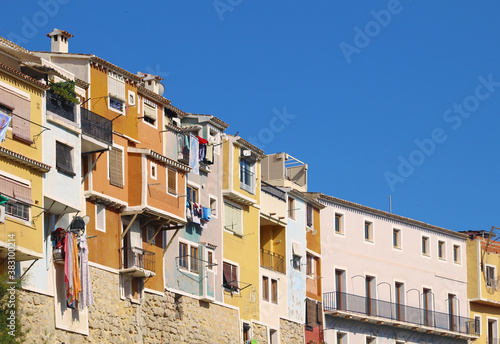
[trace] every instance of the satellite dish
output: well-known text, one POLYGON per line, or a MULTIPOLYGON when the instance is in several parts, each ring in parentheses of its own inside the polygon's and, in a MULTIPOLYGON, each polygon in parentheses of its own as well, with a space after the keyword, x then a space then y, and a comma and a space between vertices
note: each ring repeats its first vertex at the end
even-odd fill
POLYGON ((159 83, 158 86, 158 92, 161 97, 164 94, 165 88, 163 84, 161 83, 159 83))
POLYGON ((243 150, 243 156, 247 157, 250 156, 251 156, 251 150, 243 150))
POLYGON ((90 220, 90 216, 89 215, 85 215, 84 217, 83 215, 83 220, 86 226, 88 224, 90 220))

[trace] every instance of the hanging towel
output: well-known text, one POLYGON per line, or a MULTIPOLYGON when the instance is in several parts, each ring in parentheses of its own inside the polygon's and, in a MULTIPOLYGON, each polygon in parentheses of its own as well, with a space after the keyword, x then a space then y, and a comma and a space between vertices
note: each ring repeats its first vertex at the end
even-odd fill
POLYGON ((187 221, 192 221, 192 207, 190 202, 188 201, 186 201, 186 217, 187 221))
POLYGON ((5 139, 8 127, 9 127, 9 124, 12 118, 8 113, 2 110, 0 110, 0 143, 2 143, 5 139))
POLYGON ((85 236, 83 235, 80 240, 79 246, 80 248, 79 256, 80 260, 81 284, 81 292, 80 296, 79 309, 82 309, 91 305, 94 303, 92 287, 89 269, 88 253, 89 253, 87 241, 85 236))
POLYGON ((206 144, 201 144, 200 142, 199 147, 199 162, 203 162, 205 161, 206 149, 206 144))
POLYGON ((210 142, 206 146, 205 162, 208 164, 213 164, 214 160, 214 144, 210 142))
POLYGON ((210 221, 211 219, 211 209, 206 207, 203 207, 203 214, 202 219, 205 221, 210 221))
POLYGON ((191 168, 193 173, 198 174, 199 174, 199 158, 198 160, 199 154, 199 145, 198 141, 194 135, 190 134, 191 135, 190 140, 190 146, 189 163, 189 167, 191 168))
POLYGON ((78 259, 78 248, 76 243, 76 239, 74 234, 68 231, 65 238, 65 271, 66 293, 66 298, 67 306, 70 308, 76 309, 77 306, 78 296, 81 290, 80 276, 79 272, 78 259))
POLYGON ((193 223, 200 224, 201 217, 200 214, 200 205, 196 203, 193 202, 193 223))

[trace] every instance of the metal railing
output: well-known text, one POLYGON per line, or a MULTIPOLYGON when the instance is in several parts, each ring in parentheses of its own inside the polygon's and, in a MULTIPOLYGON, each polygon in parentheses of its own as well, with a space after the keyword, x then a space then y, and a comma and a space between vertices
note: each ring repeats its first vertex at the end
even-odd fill
POLYGON ((274 252, 265 249, 261 249, 261 266, 268 268, 269 268, 278 272, 285 273, 284 264, 284 257, 274 252))
POLYGON ((46 94, 46 106, 47 110, 57 115, 70 121, 75 122, 75 105, 61 96, 52 92, 48 91, 46 94))
POLYGON ((83 133, 103 142, 112 145, 112 121, 101 116, 85 108, 81 108, 81 128, 83 133))
POLYGON ((155 272, 155 253, 136 247, 130 247, 128 248, 121 248, 124 252, 122 267, 124 269, 134 268, 135 267, 150 271, 155 272))
POLYGON ((479 335, 478 325, 475 320, 466 317, 409 306, 356 295, 338 292, 324 293, 323 302, 325 312, 337 310, 355 313, 398 321, 421 326, 473 335, 479 335))

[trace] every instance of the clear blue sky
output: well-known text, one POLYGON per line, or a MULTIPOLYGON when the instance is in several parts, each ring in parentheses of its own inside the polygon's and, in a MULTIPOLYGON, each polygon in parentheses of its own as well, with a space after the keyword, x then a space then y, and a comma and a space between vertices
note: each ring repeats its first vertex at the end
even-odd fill
POLYGON ((390 194, 394 213, 454 230, 490 229, 492 225, 500 226, 499 150, 500 138, 500 69, 500 4, 494 0, 476 1, 455 0, 431 1, 417 0, 385 1, 293 1, 223 0, 192 1, 184 0, 106 2, 102 1, 48 0, 27 6, 26 2, 1 0, 2 17, 0 35, 10 37, 29 50, 48 50, 51 44, 45 34, 56 27, 76 35, 70 41, 70 52, 95 54, 132 72, 150 72, 164 77, 165 96, 185 112, 212 114, 229 123, 228 134, 238 133, 269 153, 285 151, 308 164, 309 191, 316 191, 388 211, 390 194))

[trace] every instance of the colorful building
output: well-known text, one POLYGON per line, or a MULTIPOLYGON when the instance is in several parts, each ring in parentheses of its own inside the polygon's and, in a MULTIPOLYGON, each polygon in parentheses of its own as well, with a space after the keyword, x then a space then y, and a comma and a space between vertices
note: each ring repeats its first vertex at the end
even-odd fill
POLYGON ((470 231, 461 233, 468 235, 466 253, 468 281, 468 295, 470 311, 470 316, 474 321, 475 329, 480 338, 475 343, 482 344, 494 344, 499 343, 500 298, 500 285, 498 281, 498 273, 500 266, 500 245, 498 242, 499 229, 494 227, 489 231, 470 231))

